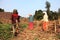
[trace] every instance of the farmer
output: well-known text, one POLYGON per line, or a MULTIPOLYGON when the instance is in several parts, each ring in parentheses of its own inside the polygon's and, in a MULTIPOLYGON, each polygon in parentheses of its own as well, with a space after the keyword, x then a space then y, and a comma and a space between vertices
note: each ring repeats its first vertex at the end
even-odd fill
POLYGON ((43 20, 43 29, 44 31, 48 31, 48 16, 46 12, 42 12, 44 13, 43 20))
POLYGON ((18 28, 19 24, 18 25, 19 21, 19 17, 18 13, 16 9, 13 10, 12 19, 13 29, 13 33, 16 37, 18 33, 18 30, 17 32, 18 28))
POLYGON ((33 19, 34 19, 32 15, 29 15, 29 29, 32 30, 33 28, 34 23, 33 25, 33 19))

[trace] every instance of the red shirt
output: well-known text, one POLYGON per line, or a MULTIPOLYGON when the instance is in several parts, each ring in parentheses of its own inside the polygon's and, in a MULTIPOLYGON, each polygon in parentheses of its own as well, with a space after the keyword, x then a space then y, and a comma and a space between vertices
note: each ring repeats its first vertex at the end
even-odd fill
POLYGON ((18 14, 12 14, 12 23, 16 23, 16 20, 18 20, 18 14))
POLYGON ((18 14, 12 14, 12 17, 17 19, 18 18, 18 14))

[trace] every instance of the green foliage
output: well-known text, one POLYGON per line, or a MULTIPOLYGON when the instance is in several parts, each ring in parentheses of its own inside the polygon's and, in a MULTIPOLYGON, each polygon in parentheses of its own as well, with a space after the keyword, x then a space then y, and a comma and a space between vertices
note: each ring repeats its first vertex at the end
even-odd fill
POLYGON ((4 9, 0 8, 0 12, 4 12, 4 9))
POLYGON ((48 15, 49 21, 51 19, 50 8, 51 5, 50 4, 47 0, 46 3, 46 7, 47 11, 46 11, 48 15))
POLYGON ((35 40, 39 40, 36 36, 35 40))
POLYGON ((51 5, 50 4, 47 0, 46 2, 46 8, 49 9, 51 5))
POLYGON ((60 13, 60 7, 58 10, 58 13, 60 13))
MULTIPOLYGON (((48 14, 48 19, 51 20, 57 20, 58 18, 58 13, 56 12, 50 11, 48 14)), ((42 10, 37 10, 39 11, 35 11, 34 19, 35 18, 37 20, 41 20, 43 18, 43 14, 44 15, 42 10)))
POLYGON ((39 11, 35 11, 34 19, 35 18, 37 20, 41 20, 43 17, 43 11, 41 10, 37 10, 39 11))
POLYGON ((48 16, 50 12, 50 6, 51 6, 49 2, 47 0, 46 3, 47 12, 48 16))
POLYGON ((57 20, 58 18, 58 13, 56 12, 50 11, 50 14, 47 16, 49 16, 49 20, 57 20))
POLYGON ((21 27, 24 28, 22 29, 27 28, 28 24, 21 24, 21 27))
POLYGON ((60 18, 60 7, 58 10, 58 15, 60 18))
POLYGON ((57 36, 56 36, 59 40, 60 38, 60 34, 57 34, 57 36))
POLYGON ((8 39, 12 37, 11 29, 9 24, 0 24, 0 39, 3 40, 10 40, 8 39))

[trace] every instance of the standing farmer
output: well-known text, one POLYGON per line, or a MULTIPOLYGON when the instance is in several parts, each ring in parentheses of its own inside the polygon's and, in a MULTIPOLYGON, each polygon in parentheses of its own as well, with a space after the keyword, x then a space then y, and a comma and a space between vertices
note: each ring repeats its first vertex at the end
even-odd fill
POLYGON ((13 33, 16 37, 18 33, 16 30, 17 30, 19 25, 18 26, 19 21, 19 17, 18 13, 16 9, 13 10, 12 19, 13 29, 13 33))
POLYGON ((44 13, 43 20, 43 30, 46 31, 48 30, 48 16, 46 12, 42 12, 44 13))
POLYGON ((33 19, 34 19, 32 15, 29 15, 29 29, 32 30, 33 28, 34 23, 33 25, 33 19))

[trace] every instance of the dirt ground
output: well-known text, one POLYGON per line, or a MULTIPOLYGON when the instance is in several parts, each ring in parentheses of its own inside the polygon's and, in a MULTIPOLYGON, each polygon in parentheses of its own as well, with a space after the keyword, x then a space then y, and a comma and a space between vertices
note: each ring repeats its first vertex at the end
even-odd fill
POLYGON ((51 29, 49 29, 49 31, 47 32, 42 30, 41 22, 40 24, 38 23, 38 24, 35 23, 34 25, 34 29, 33 30, 28 29, 28 27, 26 28, 22 32, 19 33, 17 37, 12 38, 11 40, 60 40, 60 39, 59 39, 56 37, 56 34, 55 31, 54 31, 55 29, 52 29, 55 28, 53 27, 54 25, 50 25, 50 24, 54 24, 54 22, 51 21, 49 22, 49 28, 51 28, 51 29), (39 25, 38 25, 39 24, 39 25), (52 27, 52 28, 51 27, 52 27))
POLYGON ((17 34, 19 35, 11 40, 59 40, 56 38, 56 34, 55 33, 47 32, 42 31, 40 27, 37 27, 32 30, 27 29, 27 28, 22 32, 19 34, 17 34))

